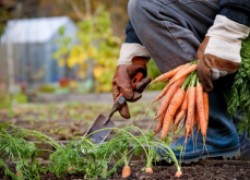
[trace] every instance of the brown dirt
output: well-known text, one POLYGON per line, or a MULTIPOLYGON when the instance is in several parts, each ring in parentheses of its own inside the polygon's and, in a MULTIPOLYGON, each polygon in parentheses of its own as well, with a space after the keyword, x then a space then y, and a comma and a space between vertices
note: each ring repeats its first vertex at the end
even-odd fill
MULTIPOLYGON (((250 169, 250 161, 242 161, 232 160, 228 161, 218 160, 204 160, 196 164, 187 165, 183 166, 182 169, 183 175, 179 178, 174 177, 176 170, 175 166, 171 165, 157 165, 153 167, 154 172, 151 176, 144 173, 141 166, 142 162, 135 162, 131 164, 132 173, 128 180, 165 180, 169 179, 194 180, 245 180, 249 179, 250 169)), ((53 174, 41 174, 41 180, 78 180, 85 179, 83 174, 70 175, 66 175, 62 177, 57 177, 53 174)), ((116 174, 109 178, 109 180, 121 180, 121 169, 119 169, 116 174)), ((0 175, 1 179, 7 180, 9 178, 4 177, 1 168, 0 171, 0 175)))
MULTIPOLYGON (((77 136, 83 136, 85 132, 97 117, 99 113, 107 116, 111 108, 111 104, 97 103, 96 104, 90 103, 81 103, 61 103, 35 104, 15 105, 11 112, 7 110, 0 110, 0 123, 4 122, 8 122, 20 127, 39 131, 44 133, 52 137, 56 140, 62 141, 65 140, 70 140, 77 136)), ((117 127, 124 127, 128 125, 135 125, 143 129, 145 129, 149 127, 152 121, 154 113, 153 110, 149 111, 146 116, 144 111, 147 104, 131 104, 130 112, 133 118, 126 120, 121 118, 117 112, 112 119, 115 123, 117 127)))
MULTIPOLYGON (((175 177, 176 169, 174 166, 164 165, 158 165, 153 168, 154 172, 151 176, 144 173, 141 166, 141 162, 135 162, 131 164, 132 173, 128 180, 166 180, 170 179, 193 180, 245 180, 249 179, 250 169, 250 161, 242 161, 232 160, 228 161, 218 160, 203 160, 201 162, 189 165, 183 166, 182 169, 183 174, 182 177, 178 178, 175 177)), ((69 175, 59 178, 52 174, 41 175, 41 180, 53 180, 57 179, 68 180, 79 179, 77 180, 83 179, 83 174, 73 175, 69 175)), ((121 169, 119 169, 117 173, 108 179, 110 180, 121 180, 121 169)))
MULTIPOLYGON (((240 161, 233 161, 211 160, 207 160, 205 161, 201 161, 201 162, 182 167, 183 176, 179 179, 188 180, 186 179, 193 180, 199 180, 197 179, 206 180, 229 180, 238 179, 242 180, 245 179, 249 179, 250 167, 250 162, 244 161, 246 162, 240 161)), ((178 179, 174 177, 174 176, 176 172, 176 168, 173 166, 161 166, 163 165, 154 167, 154 174, 150 175, 147 175, 142 171, 140 166, 134 166, 132 167, 133 171, 132 176, 128 179, 139 180, 155 180, 178 179)), ((116 174, 112 179, 120 179, 120 175, 116 174)))
MULTIPOLYGON (((40 131, 50 136, 59 141, 64 140, 69 140, 76 136, 82 136, 86 130, 99 113, 107 113, 110 109, 110 104, 104 106, 102 105, 76 104, 61 105, 55 104, 34 105, 34 104, 23 106, 19 106, 13 109, 13 115, 6 111, 0 111, 0 122, 10 122, 21 127, 40 131)), ((182 167, 183 175, 180 179, 185 179, 196 180, 200 179, 205 180, 229 180, 240 179, 238 180, 250 179, 249 175, 250 173, 250 162, 233 160, 229 161, 215 160, 208 160, 182 167)), ((176 170, 175 166, 163 165, 161 164, 154 167, 154 175, 146 175, 142 170, 143 162, 134 162, 132 165, 132 175, 127 179, 141 180, 172 179, 177 179, 174 177, 176 170)), ((144 102, 141 106, 137 105, 131 107, 135 107, 131 111, 134 118, 128 121, 120 118, 116 113, 114 118, 118 127, 123 127, 128 124, 133 124, 138 126, 143 129, 148 128, 154 115, 154 111, 149 111, 146 117, 144 115, 144 111, 147 107, 144 102)), ((83 174, 73 175, 65 175, 64 177, 58 178, 52 174, 43 174, 40 179, 45 180, 65 179, 69 180, 78 179, 83 179, 83 174)), ((108 179, 117 180, 121 179, 121 170, 108 179)), ((5 179, 2 171, 0 167, 0 179, 5 179)))

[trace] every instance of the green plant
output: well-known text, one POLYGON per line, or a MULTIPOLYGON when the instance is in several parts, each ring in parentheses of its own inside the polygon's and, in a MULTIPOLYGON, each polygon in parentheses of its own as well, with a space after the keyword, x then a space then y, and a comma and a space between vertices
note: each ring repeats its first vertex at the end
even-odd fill
POLYGON ((117 128, 111 128, 113 131, 113 135, 111 139, 100 144, 93 144, 88 138, 88 136, 70 141, 67 145, 62 145, 46 135, 36 131, 20 128, 7 123, 0 125, 0 168, 3 169, 5 176, 15 179, 39 179, 41 173, 51 172, 59 177, 68 174, 83 174, 85 179, 106 179, 116 172, 123 164, 128 165, 132 157, 139 155, 146 156, 145 169, 153 166, 153 160, 157 160, 158 158, 155 148, 161 147, 176 164, 178 171, 180 167, 173 153, 167 144, 156 139, 152 132, 145 132, 136 127, 132 126, 121 129, 117 128), (48 167, 39 163, 37 153, 39 151, 43 151, 50 152, 49 163, 48 167), (44 149, 38 149, 34 143, 27 141, 30 138, 38 140, 50 145, 54 148, 54 152, 44 149), (15 170, 11 169, 14 164, 15 170))
POLYGON ((235 79, 233 85, 230 90, 226 95, 227 103, 227 109, 230 115, 233 116, 240 115, 242 118, 240 122, 239 127, 240 131, 247 130, 250 134, 250 80, 250 36, 243 42, 241 52, 242 62, 239 70, 235 77, 235 79))
POLYGON ((37 149, 33 143, 27 141, 21 137, 18 137, 13 134, 13 132, 10 132, 5 129, 1 127, 0 136, 0 154, 1 152, 0 161, 0 166, 3 167, 5 174, 13 179, 39 179, 39 164, 35 157, 37 149), (11 162, 15 164, 15 174, 14 174, 6 163, 7 162, 11 162))
POLYGON ((65 146, 64 146, 57 148, 57 150, 50 155, 50 163, 49 168, 50 172, 51 172, 55 173, 58 177, 66 173, 73 174, 71 173, 83 172, 84 168, 84 158, 80 155, 82 155, 82 149, 84 148, 84 144, 80 143, 80 141, 74 141, 76 142, 71 142, 65 146))
POLYGON ((113 159, 109 157, 115 157, 119 159, 123 162, 125 166, 128 165, 130 160, 134 154, 137 155, 142 154, 146 157, 146 161, 145 170, 148 168, 152 168, 153 160, 158 161, 159 157, 156 151, 156 148, 163 149, 167 157, 175 163, 177 168, 177 171, 181 171, 181 169, 175 156, 173 152, 170 148, 166 143, 155 138, 153 132, 149 131, 145 132, 143 131, 139 128, 134 126, 130 126, 123 129, 114 128, 110 128, 113 130, 117 132, 111 140, 106 143, 102 144, 100 150, 96 151, 101 154, 105 154, 106 159, 113 159), (138 135, 133 135, 136 134, 138 135))
POLYGON ((10 94, 6 91, 0 90, 0 103, 1 101, 0 105, 0 109, 5 108, 11 108, 11 98, 10 94))
POLYGON ((55 52, 54 57, 58 61, 59 65, 66 67, 67 69, 71 69, 77 66, 78 68, 78 78, 81 79, 87 78, 87 69, 93 67, 93 74, 95 81, 95 91, 99 92, 102 91, 111 91, 111 82, 114 70, 116 65, 116 61, 118 57, 121 41, 118 37, 114 36, 112 31, 110 15, 108 11, 106 11, 104 7, 98 7, 92 17, 87 16, 83 21, 77 23, 78 28, 77 37, 78 43, 72 45, 72 41, 69 37, 64 37, 64 31, 62 28, 60 31, 61 37, 58 42, 60 48, 55 52))
POLYGON ((50 171, 54 173, 59 177, 65 174, 70 173, 82 173, 86 179, 106 178, 116 171, 118 167, 123 163, 123 159, 118 160, 115 164, 114 159, 122 156, 123 152, 125 152, 128 147, 129 143, 124 141, 129 141, 122 133, 118 133, 115 137, 108 141, 102 144, 95 145, 85 137, 81 140, 78 140, 71 142, 64 147, 58 148, 55 152, 50 155, 50 159, 51 163, 49 167, 50 171), (110 163, 114 163, 113 166, 108 170, 110 163))
POLYGON ((37 91, 40 93, 54 93, 55 91, 55 87, 52 85, 48 84, 44 84, 42 85, 39 87, 38 87, 37 91))
MULTIPOLYGON (((37 152, 39 151, 36 146, 33 142, 29 142, 26 138, 35 138, 40 141, 50 144, 52 147, 57 148, 62 147, 58 143, 51 138, 40 132, 21 128, 15 126, 8 123, 2 123, 0 126, 0 167, 2 167, 6 176, 10 177, 13 179, 40 179, 40 173, 46 171, 46 167, 42 166, 39 162, 37 158, 37 152), (13 165, 15 166, 15 171, 14 173, 10 167, 13 165)), ((45 148, 43 151, 47 151, 45 148)))

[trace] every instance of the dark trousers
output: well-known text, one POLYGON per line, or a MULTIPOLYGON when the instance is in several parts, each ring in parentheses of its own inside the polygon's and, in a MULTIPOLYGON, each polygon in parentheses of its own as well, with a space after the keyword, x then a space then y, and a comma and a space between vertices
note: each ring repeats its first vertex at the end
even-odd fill
MULTIPOLYGON (((135 31, 139 39, 149 52, 153 59, 155 61, 161 72, 165 72, 179 65, 194 59, 196 52, 208 29, 213 23, 215 17, 219 10, 218 4, 218 0, 137 0, 130 0, 128 6, 129 17, 135 31)), ((233 141, 234 146, 238 144, 238 137, 236 129, 231 118, 227 114, 226 105, 223 93, 233 79, 226 77, 227 80, 223 79, 219 81, 215 82, 215 89, 209 94, 210 100, 210 109, 209 128, 214 130, 210 132, 218 132, 213 134, 208 132, 208 138, 218 138, 222 133, 224 137, 226 131, 231 137, 236 136, 233 141)))
POLYGON ((175 67, 188 61, 193 60, 200 43, 203 39, 209 27, 211 26, 218 11, 218 0, 130 0, 128 6, 128 13, 131 22, 137 35, 152 57, 158 66, 161 72, 165 72, 175 67))

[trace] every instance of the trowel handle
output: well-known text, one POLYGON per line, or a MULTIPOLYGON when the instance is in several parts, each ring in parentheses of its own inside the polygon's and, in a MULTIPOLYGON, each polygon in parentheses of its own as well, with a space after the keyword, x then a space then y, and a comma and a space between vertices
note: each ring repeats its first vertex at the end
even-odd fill
POLYGON ((134 77, 131 82, 133 90, 134 88, 135 90, 137 85, 143 78, 143 73, 141 72, 137 72, 137 73, 134 77))
POLYGON ((114 103, 111 110, 107 120, 105 123, 106 125, 110 120, 110 119, 116 111, 117 111, 122 108, 122 105, 123 107, 126 103, 126 98, 122 95, 120 94, 114 103))

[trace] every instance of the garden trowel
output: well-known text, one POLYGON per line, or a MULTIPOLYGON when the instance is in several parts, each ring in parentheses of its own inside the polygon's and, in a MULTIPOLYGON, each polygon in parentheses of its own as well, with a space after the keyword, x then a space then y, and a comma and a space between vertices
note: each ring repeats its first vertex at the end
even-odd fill
MULTIPOLYGON (((104 142, 110 133, 111 133, 112 129, 115 125, 111 118, 115 112, 119 110, 122 106, 126 104, 127 101, 125 97, 121 94, 120 94, 117 99, 114 103, 108 117, 103 116, 105 115, 100 114, 94 122, 90 127, 85 134, 94 144, 98 144, 104 142)), ((143 74, 140 72, 138 72, 135 77, 132 81, 132 87, 135 91, 133 99, 134 101, 140 99, 144 90, 148 85, 151 81, 151 79, 149 78, 144 78, 143 80, 143 74)))

